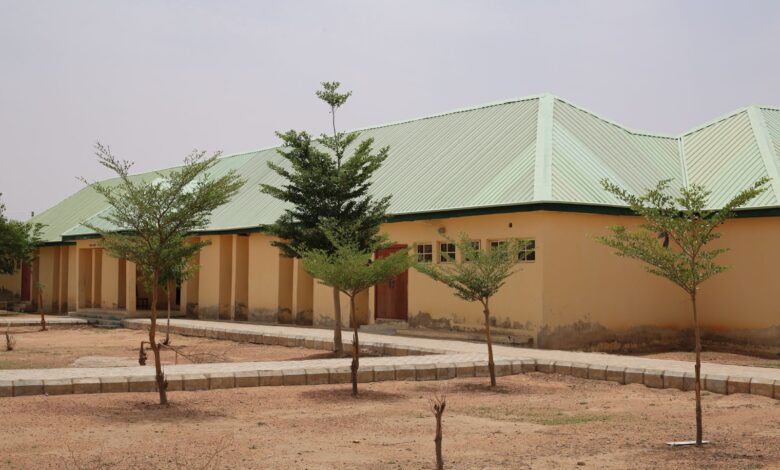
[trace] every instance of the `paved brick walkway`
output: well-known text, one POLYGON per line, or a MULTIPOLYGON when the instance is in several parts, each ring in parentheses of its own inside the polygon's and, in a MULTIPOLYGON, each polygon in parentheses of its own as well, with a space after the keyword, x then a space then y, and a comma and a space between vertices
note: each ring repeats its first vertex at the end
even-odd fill
MULTIPOLYGON (((693 363, 687 362, 601 354, 494 346, 498 376, 535 371, 549 373, 558 373, 597 380, 607 380, 623 383, 637 383, 656 388, 693 389, 693 363)), ((391 380, 440 380, 458 377, 488 376, 485 344, 458 341, 392 336, 363 333, 360 347, 383 356, 361 358, 360 382, 391 380)), ((345 383, 350 381, 349 358, 296 361, 171 365, 164 367, 170 390, 198 390, 249 386, 345 383)), ((85 368, 18 370, 0 371, 0 397, 21 395, 139 391, 154 391, 153 367, 85 368)), ((325 349, 332 348, 332 331, 325 329, 177 319, 171 321, 171 331, 185 335, 266 344, 325 349)), ((710 364, 702 365, 705 389, 715 393, 750 393, 780 399, 780 369, 710 364)), ((148 329, 148 320, 124 320, 125 328, 148 329)), ((351 334, 345 332, 345 347, 351 344, 351 334)))
MULTIPOLYGON (((8 325, 13 327, 18 326, 36 326, 40 325, 40 315, 13 315, 11 316, 0 316, 0 327, 8 325)), ((88 323, 86 320, 79 318, 60 316, 50 316, 46 315, 46 321, 47 325, 84 325, 88 323)))

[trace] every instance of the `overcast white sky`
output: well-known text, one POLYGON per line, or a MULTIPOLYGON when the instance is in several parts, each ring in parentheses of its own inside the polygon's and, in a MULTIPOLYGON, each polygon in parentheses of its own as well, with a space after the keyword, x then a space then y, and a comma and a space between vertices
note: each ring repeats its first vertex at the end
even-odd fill
POLYGON ((0 0, 0 191, 12 217, 23 218, 47 208, 82 187, 76 176, 94 179, 111 176, 96 163, 92 148, 96 140, 109 144, 120 157, 136 161, 136 172, 177 165, 191 149, 221 150, 228 154, 276 145, 274 131, 294 128, 320 132, 330 123, 326 108, 313 95, 321 80, 339 80, 355 94, 340 114, 340 127, 357 128, 503 99, 550 92, 632 128, 676 133, 748 104, 780 105, 780 0, 630 1, 324 1, 66 1, 0 0))

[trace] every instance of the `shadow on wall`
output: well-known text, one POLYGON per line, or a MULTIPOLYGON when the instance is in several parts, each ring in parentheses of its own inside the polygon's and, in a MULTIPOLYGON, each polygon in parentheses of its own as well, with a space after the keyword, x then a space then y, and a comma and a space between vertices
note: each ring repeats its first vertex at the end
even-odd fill
MULTIPOLYGON (((693 350, 693 329, 679 329, 650 326, 639 326, 624 330, 611 330, 598 323, 580 321, 570 325, 554 327, 542 326, 537 337, 539 347, 546 349, 576 350, 613 353, 650 353, 677 350, 693 350)), ((702 328, 702 343, 705 350, 748 354, 772 357, 780 356, 780 326, 761 329, 747 329, 727 331, 718 331, 702 328)))

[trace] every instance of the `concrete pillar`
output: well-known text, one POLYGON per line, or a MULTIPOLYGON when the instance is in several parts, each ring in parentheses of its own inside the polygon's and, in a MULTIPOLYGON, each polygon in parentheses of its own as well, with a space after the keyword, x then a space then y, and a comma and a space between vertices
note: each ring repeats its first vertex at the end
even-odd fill
POLYGON ((306 271, 300 259, 294 259, 293 282, 293 294, 292 323, 312 325, 313 298, 313 289, 314 281, 310 274, 306 271))
POLYGON ((79 250, 76 244, 68 247, 68 263, 67 276, 68 280, 67 291, 67 301, 68 311, 76 311, 79 306, 78 300, 79 282, 79 250))
POLYGON ((220 264, 221 240, 219 236, 207 236, 202 239, 211 242, 200 251, 200 265, 198 293, 198 317, 206 319, 215 319, 219 318, 220 306, 220 264))
POLYGON ((101 285, 100 308, 113 310, 119 308, 119 260, 111 256, 104 250, 101 250, 95 253, 96 256, 101 255, 101 268, 100 272, 101 280, 101 285))
MULTIPOLYGON (((197 313, 199 301, 198 297, 199 289, 200 270, 198 268, 190 278, 182 283, 181 292, 180 311, 185 314, 190 312, 197 313)), ((200 254, 196 254, 191 261, 191 264, 195 266, 200 266, 200 254)))
POLYGON ((68 313, 68 297, 69 293, 68 289, 69 281, 68 283, 69 269, 69 252, 71 251, 71 247, 67 246, 60 247, 59 277, 58 310, 59 313, 68 313))
POLYGON ((100 308, 102 305, 102 254, 103 250, 98 248, 94 248, 91 250, 92 270, 92 274, 91 278, 92 282, 91 288, 92 308, 100 308))
POLYGON ((230 313, 233 319, 238 320, 248 320, 248 315, 247 309, 248 303, 248 243, 249 237, 244 235, 233 235, 231 238, 231 276, 230 307, 230 313))
POLYGON ((249 321, 272 322, 277 322, 280 308, 291 309, 292 305, 291 289, 292 277, 292 270, 291 259, 281 257, 278 248, 272 245, 274 238, 258 233, 252 233, 248 238, 247 297, 248 305, 248 317, 249 321), (289 270, 282 260, 286 260, 290 262, 289 270))
POLYGON ((136 285, 137 279, 136 264, 127 260, 125 263, 125 309, 128 314, 134 314, 136 311, 136 285))

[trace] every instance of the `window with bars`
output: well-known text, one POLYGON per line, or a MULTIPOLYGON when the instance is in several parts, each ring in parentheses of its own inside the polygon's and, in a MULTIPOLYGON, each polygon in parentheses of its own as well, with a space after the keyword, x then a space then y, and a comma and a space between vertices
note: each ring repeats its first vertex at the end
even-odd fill
POLYGON ((456 254, 456 245, 453 243, 439 243, 439 263, 445 263, 454 262, 456 254))
POLYGON ((417 244, 417 262, 433 262, 433 244, 417 244))

